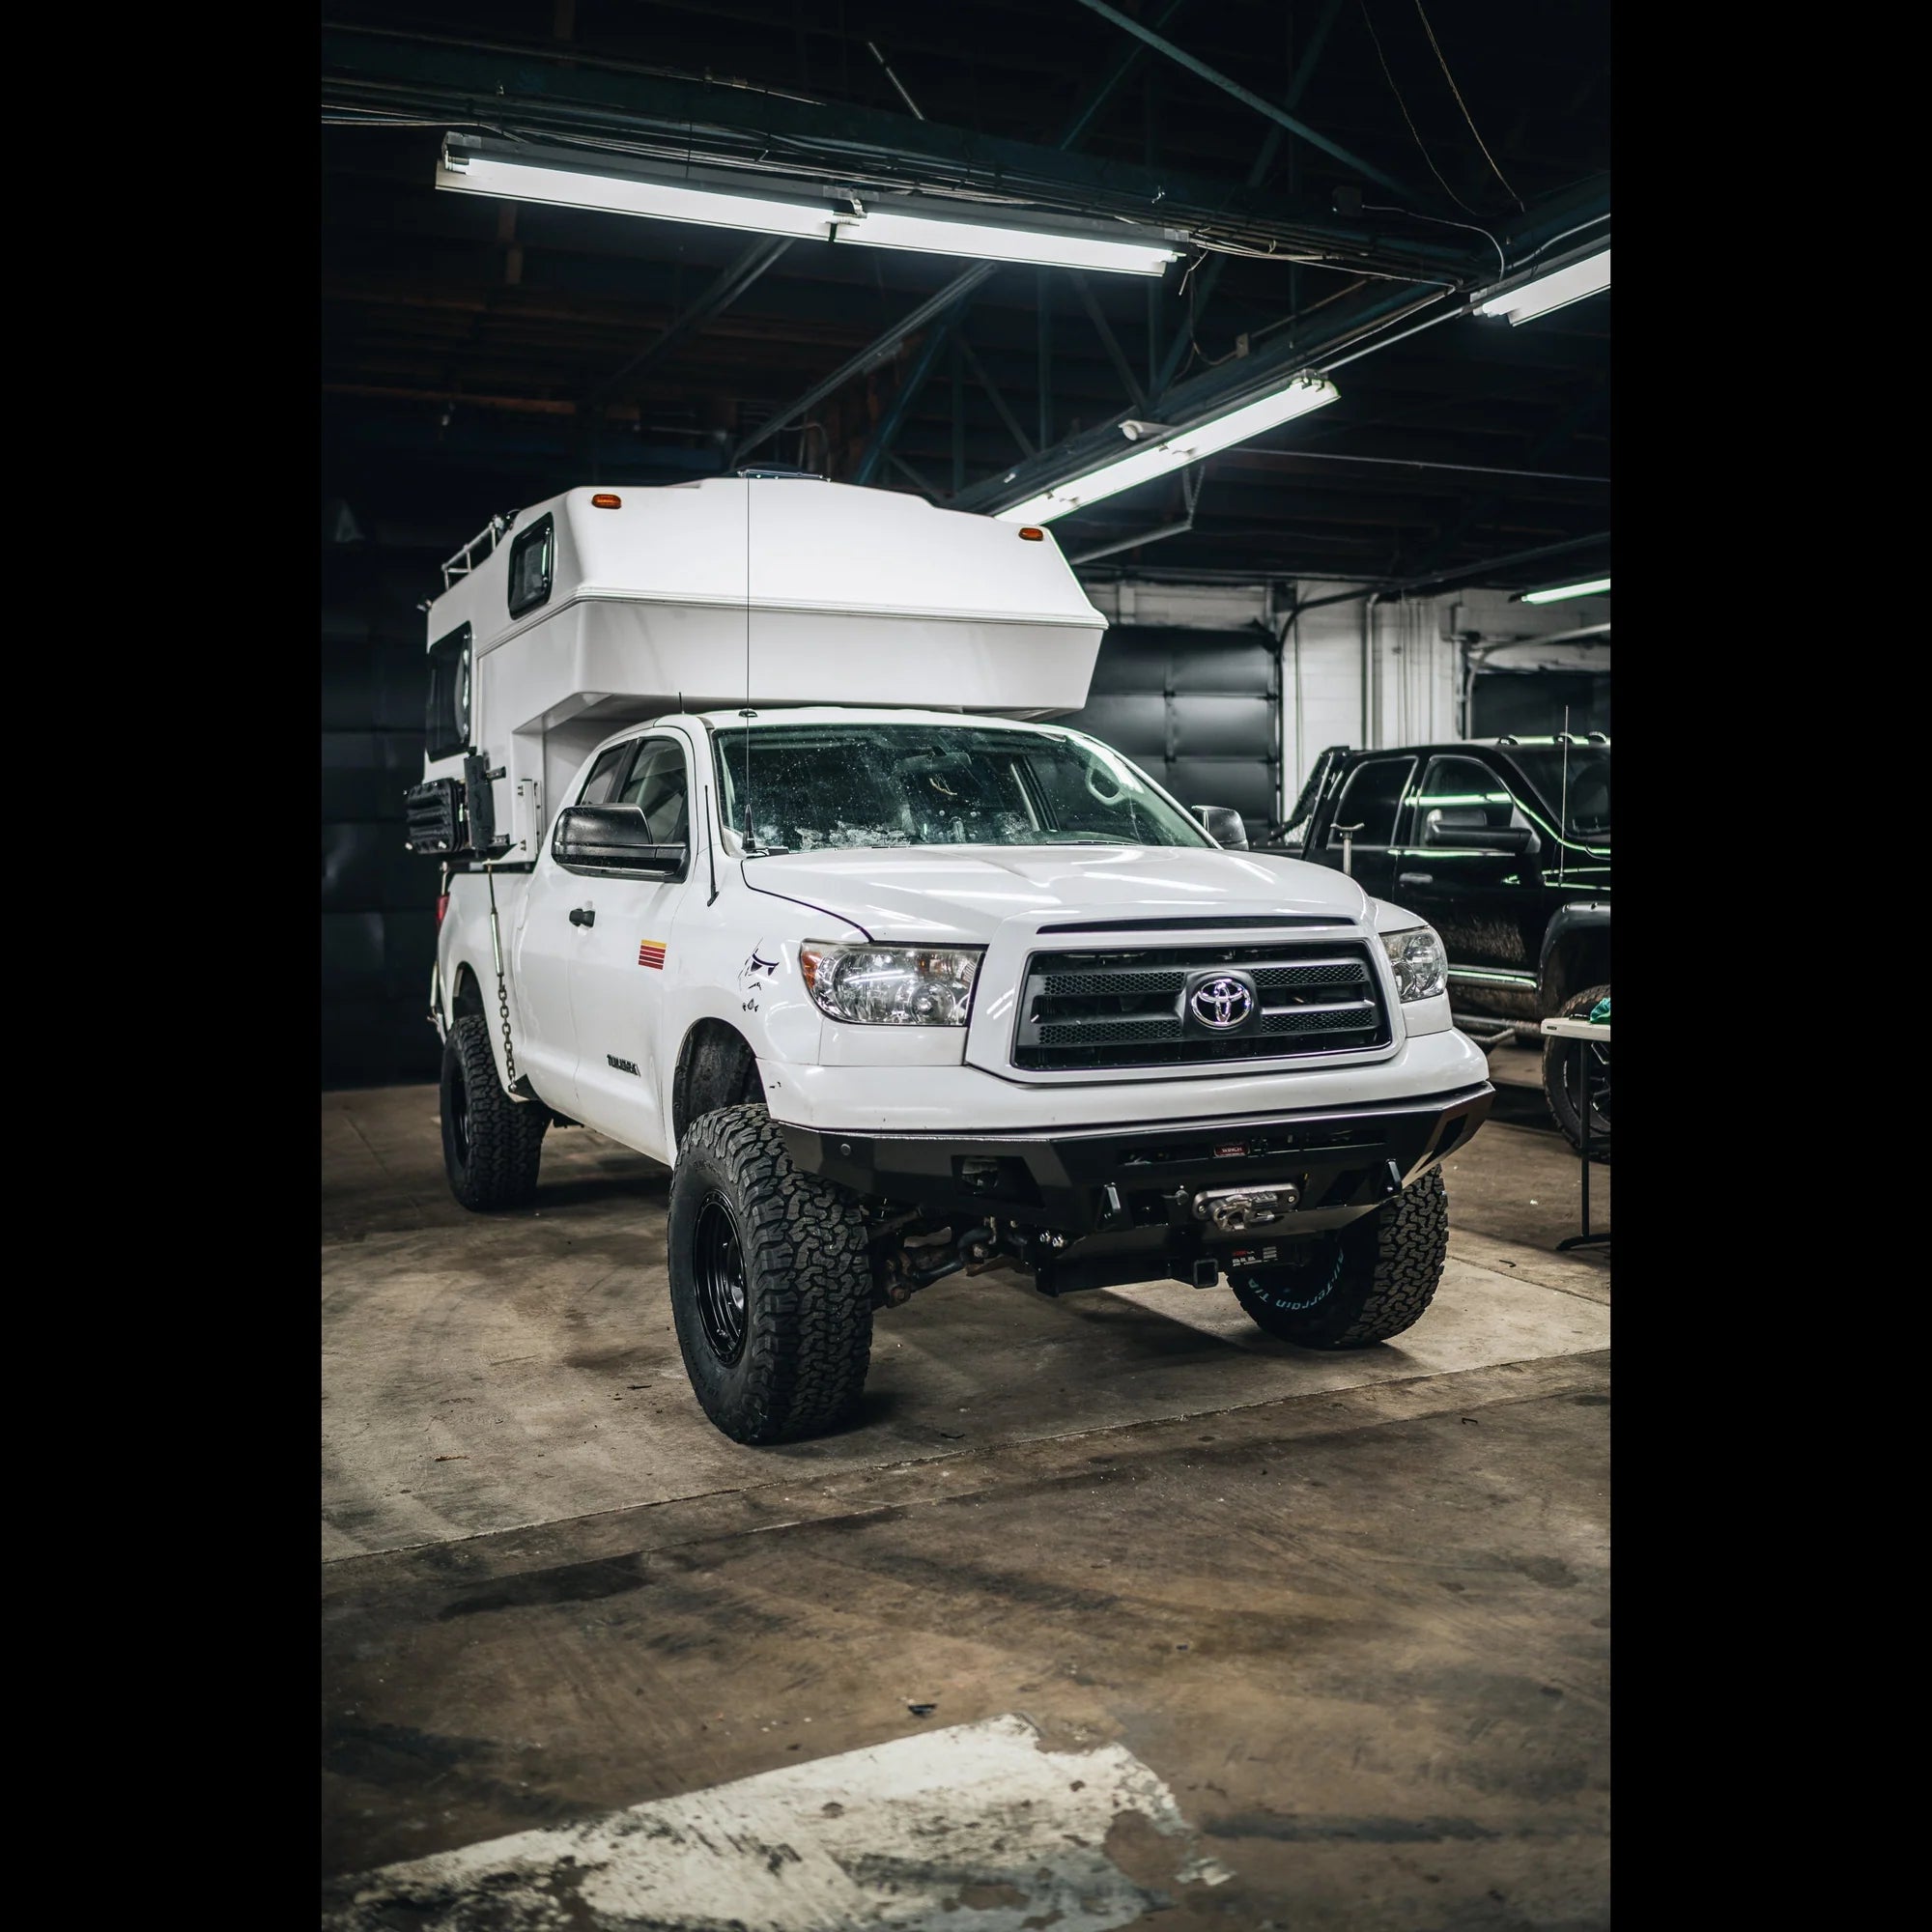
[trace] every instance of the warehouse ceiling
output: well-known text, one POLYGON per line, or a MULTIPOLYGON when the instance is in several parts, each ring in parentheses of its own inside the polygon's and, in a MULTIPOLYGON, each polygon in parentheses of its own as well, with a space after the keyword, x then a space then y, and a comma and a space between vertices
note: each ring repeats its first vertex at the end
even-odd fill
POLYGON ((1473 293, 1608 237, 1608 7, 1591 0, 961 0, 919 6, 874 0, 423 0, 410 8, 337 0, 323 44, 323 490, 335 529, 451 546, 491 515, 575 484, 676 482, 751 464, 792 466, 985 511, 1125 449, 1121 422, 1191 423, 1310 368, 1331 376, 1338 403, 1061 520, 1055 535, 1091 575, 1321 576, 1430 588, 1471 581, 1508 587, 1604 574, 1608 561, 1608 293, 1519 325, 1468 313, 1473 293), (1166 228, 1181 255, 1159 278, 974 262, 437 191, 437 158, 446 132, 637 166, 703 168, 745 190, 948 195, 968 214, 1117 219, 1166 228))

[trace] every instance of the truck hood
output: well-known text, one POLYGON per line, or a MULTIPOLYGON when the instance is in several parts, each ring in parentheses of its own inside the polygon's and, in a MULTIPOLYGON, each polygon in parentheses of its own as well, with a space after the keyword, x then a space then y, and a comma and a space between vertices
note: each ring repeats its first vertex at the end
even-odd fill
POLYGON ((876 940, 983 945, 1008 919, 1072 915, 1107 919, 1293 914, 1368 923, 1369 899, 1352 880, 1333 869, 1268 855, 1171 847, 936 847, 771 856, 744 862, 744 878, 753 889, 848 919, 876 940))

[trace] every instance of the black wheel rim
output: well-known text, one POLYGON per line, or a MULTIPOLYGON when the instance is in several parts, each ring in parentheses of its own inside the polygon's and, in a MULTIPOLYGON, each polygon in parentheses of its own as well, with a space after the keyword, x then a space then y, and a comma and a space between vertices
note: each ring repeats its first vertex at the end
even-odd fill
POLYGON ((467 1165, 469 1149, 467 1092, 465 1083, 459 1071, 458 1077, 449 1082, 447 1103, 452 1139, 459 1162, 467 1165))
POLYGON ((1576 1094, 1573 1106, 1577 1122, 1579 1139, 1582 1130, 1585 1093, 1589 1103, 1589 1130, 1593 1139, 1606 1138, 1611 1130, 1609 1048, 1589 1041, 1583 1049, 1589 1064, 1586 1071, 1584 1056, 1571 1056, 1577 1067, 1576 1094))
POLYGON ((699 1210, 694 1234, 693 1264, 699 1318, 707 1342, 716 1357, 726 1365, 736 1362, 745 1344, 747 1291, 742 1241, 736 1217, 723 1196, 715 1192, 708 1194, 699 1210))

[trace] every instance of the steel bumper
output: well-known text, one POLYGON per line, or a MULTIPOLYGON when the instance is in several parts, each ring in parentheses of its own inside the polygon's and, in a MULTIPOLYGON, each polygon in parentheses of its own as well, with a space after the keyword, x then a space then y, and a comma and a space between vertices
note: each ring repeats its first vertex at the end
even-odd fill
POLYGON ((1216 1122, 979 1134, 867 1134, 778 1124, 795 1164, 863 1194, 919 1207, 936 1215, 995 1216, 1062 1233, 1069 1238, 1172 1229, 1192 1219, 1187 1204, 1200 1190, 1293 1183, 1300 1203, 1278 1226, 1284 1237, 1337 1227, 1371 1210, 1467 1141, 1490 1112, 1494 1089, 1485 1082, 1444 1093, 1355 1107, 1244 1115, 1216 1122))

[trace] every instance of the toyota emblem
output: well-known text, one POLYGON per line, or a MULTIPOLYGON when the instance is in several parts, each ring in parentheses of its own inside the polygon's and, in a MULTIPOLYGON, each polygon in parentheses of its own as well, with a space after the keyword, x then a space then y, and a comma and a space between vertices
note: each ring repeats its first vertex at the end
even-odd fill
POLYGON ((1251 984, 1242 979, 1222 976, 1203 980, 1190 993, 1188 1006, 1199 1024, 1219 1031, 1229 1030, 1241 1026, 1250 1018, 1256 1008, 1256 996, 1251 984))

